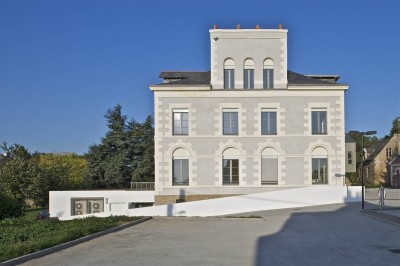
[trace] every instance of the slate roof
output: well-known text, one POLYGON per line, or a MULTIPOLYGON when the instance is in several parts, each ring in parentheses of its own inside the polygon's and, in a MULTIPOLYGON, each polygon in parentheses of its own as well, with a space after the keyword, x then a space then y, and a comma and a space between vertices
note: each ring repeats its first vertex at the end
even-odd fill
POLYGON ((210 85, 210 71, 163 71, 165 72, 161 72, 159 77, 164 79, 164 83, 158 85, 210 85))
MULTIPOLYGON (((164 71, 160 73, 159 77, 164 79, 164 83, 158 85, 170 86, 171 85, 210 85, 210 71, 164 71)), ((327 86, 344 85, 340 84, 331 82, 324 80, 327 77, 333 77, 337 80, 339 76, 333 75, 314 75, 306 76, 292 71, 288 71, 288 85, 323 85, 327 86)))
POLYGON ((369 148, 367 150, 369 154, 368 159, 367 157, 364 163, 367 164, 369 164, 381 151, 387 144, 391 139, 392 138, 386 138, 388 139, 384 139, 378 142, 369 148))

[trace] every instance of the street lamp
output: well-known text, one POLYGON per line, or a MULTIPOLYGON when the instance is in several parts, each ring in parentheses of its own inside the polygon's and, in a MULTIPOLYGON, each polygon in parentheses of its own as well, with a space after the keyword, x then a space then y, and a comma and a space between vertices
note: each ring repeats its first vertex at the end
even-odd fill
POLYGON ((364 145, 363 141, 364 135, 373 135, 377 134, 377 131, 367 131, 365 132, 358 132, 360 133, 362 137, 362 143, 361 141, 362 148, 362 154, 361 169, 361 173, 362 191, 362 209, 364 209, 364 197, 365 199, 364 192, 364 158, 364 145))

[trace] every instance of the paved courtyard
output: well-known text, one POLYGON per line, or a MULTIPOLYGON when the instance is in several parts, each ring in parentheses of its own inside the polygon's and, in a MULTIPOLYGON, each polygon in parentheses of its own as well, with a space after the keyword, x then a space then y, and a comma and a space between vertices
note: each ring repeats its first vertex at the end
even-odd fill
POLYGON ((360 211, 360 203, 347 205, 341 204, 306 208, 259 212, 253 214, 262 218, 156 218, 141 224, 93 240, 47 256, 27 262, 23 265, 375 265, 399 265, 400 257, 400 225, 386 222, 363 215, 360 211))

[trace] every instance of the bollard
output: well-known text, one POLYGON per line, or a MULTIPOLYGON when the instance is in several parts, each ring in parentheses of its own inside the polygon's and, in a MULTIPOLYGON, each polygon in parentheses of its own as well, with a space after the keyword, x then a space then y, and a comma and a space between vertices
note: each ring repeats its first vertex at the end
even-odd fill
POLYGON ((382 212, 382 207, 385 203, 386 193, 386 189, 381 185, 378 190, 379 203, 380 207, 380 212, 382 212))

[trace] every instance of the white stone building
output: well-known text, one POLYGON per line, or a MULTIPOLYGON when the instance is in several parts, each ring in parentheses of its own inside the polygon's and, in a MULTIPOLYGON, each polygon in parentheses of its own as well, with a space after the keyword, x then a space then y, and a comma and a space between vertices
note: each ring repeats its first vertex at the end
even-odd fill
POLYGON ((156 205, 183 201, 187 201, 311 186, 343 186, 343 178, 346 162, 344 120, 344 94, 349 85, 335 83, 339 77, 335 75, 302 75, 288 70, 287 41, 288 29, 210 29, 211 63, 211 72, 162 72, 163 83, 149 86, 154 93, 155 119, 155 199, 156 205))

